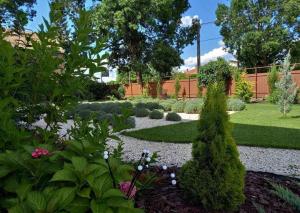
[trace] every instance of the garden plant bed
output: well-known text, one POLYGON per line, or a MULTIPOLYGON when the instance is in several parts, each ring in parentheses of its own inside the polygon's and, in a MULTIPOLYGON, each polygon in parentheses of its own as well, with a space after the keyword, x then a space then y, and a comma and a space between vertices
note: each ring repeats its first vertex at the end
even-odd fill
MULTIPOLYGON (((300 188, 297 184, 300 180, 297 179, 270 173, 248 171, 246 175, 245 184, 245 193, 246 199, 244 204, 240 208, 238 212, 257 212, 256 206, 260 206, 267 212, 276 212, 280 213, 291 212, 289 213, 296 212, 291 206, 272 192, 274 189, 270 183, 274 183, 286 187, 299 196, 300 194, 300 188)), ((180 169, 176 167, 169 168, 167 171, 161 171, 161 168, 156 167, 151 170, 156 173, 158 177, 152 188, 139 192, 136 197, 136 203, 137 207, 145 209, 145 212, 152 213, 164 212, 165 213, 175 212, 182 213, 196 213, 209 212, 202 208, 201 206, 192 204, 188 199, 184 199, 184 194, 182 189, 180 189, 179 184, 172 186, 169 174, 173 172, 177 173, 180 169)), ((224 212, 223 210, 218 212, 224 212)))

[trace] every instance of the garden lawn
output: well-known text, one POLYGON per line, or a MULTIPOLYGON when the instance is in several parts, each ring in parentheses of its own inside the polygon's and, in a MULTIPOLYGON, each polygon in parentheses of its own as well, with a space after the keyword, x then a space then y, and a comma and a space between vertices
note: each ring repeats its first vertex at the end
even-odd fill
MULTIPOLYGON (((282 117, 276 105, 261 103, 257 104, 248 104, 246 110, 233 114, 230 119, 233 124, 233 136, 238 145, 281 148, 300 149, 300 105, 294 105, 292 110, 285 119, 282 117)), ((157 127, 124 133, 125 135, 141 139, 150 141, 182 143, 190 143, 197 137, 197 121, 189 122, 157 127)))

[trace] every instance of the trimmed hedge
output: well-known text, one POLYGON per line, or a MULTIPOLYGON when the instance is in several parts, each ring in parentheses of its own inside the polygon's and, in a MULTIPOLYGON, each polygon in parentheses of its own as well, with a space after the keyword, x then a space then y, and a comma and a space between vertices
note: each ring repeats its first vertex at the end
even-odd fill
POLYGON ((230 111, 241 111, 245 109, 246 107, 246 106, 245 102, 239 99, 235 99, 231 98, 227 100, 227 110, 230 111))
POLYGON ((144 108, 135 108, 135 116, 138 117, 147 117, 148 116, 150 111, 148 109, 144 108))
POLYGON ((181 121, 181 116, 174 112, 171 112, 166 115, 166 120, 169 121, 181 121))
POLYGON ((201 99, 197 99, 195 100, 191 100, 187 101, 184 109, 184 112, 188 114, 199 114, 201 111, 204 104, 204 101, 201 99))
POLYGON ((184 110, 186 102, 184 101, 179 101, 175 102, 172 106, 172 111, 176 112, 180 112, 178 113, 183 112, 184 112, 184 110))
POLYGON ((162 112, 158 110, 152 110, 154 111, 150 112, 149 117, 151 119, 162 119, 164 115, 163 112, 162 112))

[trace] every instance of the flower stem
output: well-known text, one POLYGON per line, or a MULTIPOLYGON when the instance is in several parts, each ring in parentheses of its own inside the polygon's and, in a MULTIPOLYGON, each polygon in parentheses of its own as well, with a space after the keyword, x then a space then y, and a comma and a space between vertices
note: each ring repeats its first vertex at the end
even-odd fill
POLYGON ((113 187, 116 188, 116 182, 114 177, 110 166, 109 161, 107 158, 106 160, 105 160, 108 166, 110 175, 112 179, 113 183, 113 187))

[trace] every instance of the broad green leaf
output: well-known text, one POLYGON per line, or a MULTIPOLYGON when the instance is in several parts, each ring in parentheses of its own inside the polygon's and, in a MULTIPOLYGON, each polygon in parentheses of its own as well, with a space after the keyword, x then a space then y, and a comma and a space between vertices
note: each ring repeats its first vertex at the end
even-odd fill
POLYGON ((31 189, 32 185, 28 183, 23 183, 19 184, 19 185, 16 191, 16 192, 19 198, 19 199, 23 201, 25 198, 27 194, 31 189))
POLYGON ((93 213, 113 213, 112 209, 109 208, 106 204, 102 203, 98 203, 94 200, 92 200, 91 203, 91 208, 93 213))
POLYGON ((86 198, 90 198, 90 196, 91 188, 87 187, 88 188, 83 188, 80 192, 76 193, 81 197, 86 198))
POLYGON ((129 213, 127 212, 134 213, 143 213, 144 212, 143 209, 133 208, 125 208, 121 207, 119 208, 118 209, 118 213, 129 213))
POLYGON ((43 193, 36 191, 31 191, 33 192, 29 192, 27 196, 27 202, 32 209, 37 212, 37 211, 41 211, 45 209, 47 205, 46 200, 43 194, 43 193))
POLYGON ((88 212, 88 210, 90 207, 90 203, 89 199, 83 198, 78 198, 80 197, 76 198, 67 206, 66 210, 69 212, 73 213, 77 213, 88 212))
POLYGON ((55 173, 50 181, 68 181, 76 183, 77 179, 76 176, 73 171, 72 171, 68 169, 62 169, 64 170, 60 170, 55 173))
POLYGON ((73 167, 74 165, 75 170, 80 172, 84 171, 85 168, 86 170, 87 164, 87 160, 85 158, 81 157, 72 157, 71 162, 72 160, 73 167))
POLYGON ((24 213, 23 208, 19 205, 13 207, 9 209, 8 208, 8 213, 24 213))
POLYGON ((65 188, 61 188, 55 191, 54 192, 51 198, 48 203, 47 207, 47 211, 54 212, 57 210, 61 210, 71 203, 74 199, 75 195, 75 192, 76 188, 68 187, 63 187, 65 188))
POLYGON ((111 189, 107 191, 103 194, 103 199, 113 197, 124 197, 124 195, 120 190, 116 189, 111 189))
POLYGON ((12 170, 4 166, 0 166, 0 178, 2 178, 9 174, 11 171, 12 170))
POLYGON ((133 202, 131 200, 127 200, 123 198, 119 197, 114 197, 107 199, 106 202, 109 207, 118 207, 129 208, 133 208, 134 206, 133 207, 133 202))

